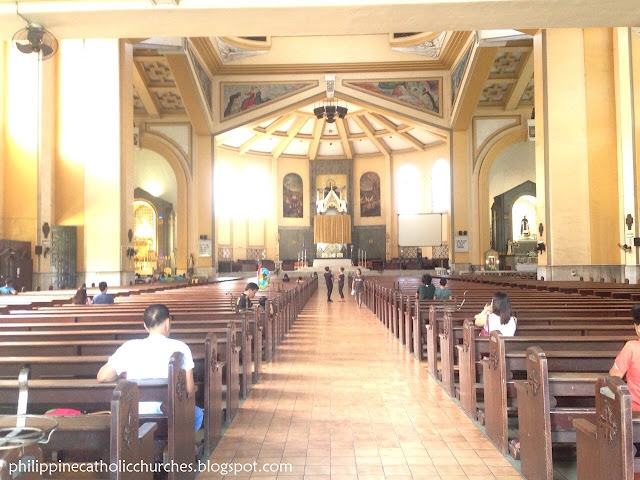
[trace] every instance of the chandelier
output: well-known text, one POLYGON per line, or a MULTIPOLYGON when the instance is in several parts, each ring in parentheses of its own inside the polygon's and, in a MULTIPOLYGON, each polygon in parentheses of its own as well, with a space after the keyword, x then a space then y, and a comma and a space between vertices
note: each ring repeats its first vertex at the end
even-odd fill
POLYGON ((341 119, 345 118, 348 111, 347 107, 339 105, 336 101, 324 101, 321 106, 316 107, 313 111, 316 118, 320 119, 325 118, 327 123, 335 123, 336 117, 341 119))

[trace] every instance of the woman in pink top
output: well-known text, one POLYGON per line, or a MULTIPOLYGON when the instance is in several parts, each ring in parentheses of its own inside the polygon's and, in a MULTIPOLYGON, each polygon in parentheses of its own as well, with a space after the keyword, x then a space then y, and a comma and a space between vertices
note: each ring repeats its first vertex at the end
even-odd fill
MULTIPOLYGON (((640 339, 638 340, 628 341, 616 358, 614 364, 609 373, 611 376, 626 377, 626 383, 631 394, 633 411, 640 411, 640 339)), ((634 321, 636 334, 640 337, 640 305, 635 305, 632 309, 632 316, 634 321)))

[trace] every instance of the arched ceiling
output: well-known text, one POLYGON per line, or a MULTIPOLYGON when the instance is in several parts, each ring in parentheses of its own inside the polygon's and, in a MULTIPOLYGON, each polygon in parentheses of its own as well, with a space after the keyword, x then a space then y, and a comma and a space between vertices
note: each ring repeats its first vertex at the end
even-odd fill
POLYGON ((394 153, 417 151, 424 151, 447 142, 447 131, 420 124, 399 120, 389 113, 344 101, 338 100, 339 104, 348 107, 348 113, 344 119, 337 118, 335 123, 329 123, 324 119, 317 119, 313 112, 314 107, 319 106, 318 102, 264 119, 259 124, 240 127, 216 137, 218 147, 244 155, 260 155, 273 157, 300 158, 313 160, 362 157, 378 155, 388 156, 394 153))

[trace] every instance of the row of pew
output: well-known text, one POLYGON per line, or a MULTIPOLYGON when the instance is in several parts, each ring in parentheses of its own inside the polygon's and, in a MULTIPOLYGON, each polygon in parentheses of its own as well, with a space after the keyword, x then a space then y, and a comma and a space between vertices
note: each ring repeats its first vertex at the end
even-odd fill
MULTIPOLYGON (((365 286, 365 303, 377 316, 383 325, 420 361, 427 360, 427 369, 449 395, 459 400, 461 408, 473 419, 484 425, 486 435, 501 452, 521 461, 523 477, 533 480, 554 478, 553 461, 555 454, 570 459, 577 447, 578 479, 634 478, 634 443, 640 440, 639 421, 632 415, 629 390, 621 379, 607 376, 615 358, 627 341, 637 339, 630 310, 640 297, 640 287, 632 285, 595 282, 545 282, 502 277, 476 278, 458 277, 448 282, 454 298, 446 302, 415 299, 419 279, 378 277, 365 286), (497 332, 482 337, 473 320, 498 290, 509 294, 518 325, 515 337, 504 337, 497 332)), ((635 459, 635 470, 640 472, 640 463, 635 459)))
MULTIPOLYGON (((266 297, 266 306, 238 312, 234 303, 245 287, 246 279, 157 290, 142 290, 133 295, 116 297, 116 304, 82 306, 67 304, 52 306, 32 306, 28 309, 14 309, 0 317, 0 414, 25 413, 39 415, 56 408, 72 408, 86 413, 70 416, 55 416, 58 426, 47 443, 41 446, 41 456, 46 460, 131 462, 144 461, 151 465, 158 457, 182 465, 194 465, 196 459, 207 459, 239 407, 261 375, 263 362, 271 361, 299 313, 317 287, 317 278, 310 277, 301 283, 290 284, 272 281, 270 287, 259 294, 266 297), (112 353, 126 340, 146 337, 141 317, 147 305, 156 303, 168 305, 171 315, 171 337, 185 342, 191 350, 195 363, 194 377, 197 388, 195 395, 187 394, 185 372, 178 367, 183 363, 178 352, 172 357, 167 381, 97 383, 96 374, 112 353), (163 400, 163 415, 138 415, 137 402, 163 400), (203 438, 197 442, 193 426, 195 404, 204 408, 203 438)), ((127 479, 151 479, 153 472, 130 472, 119 470, 110 478, 127 479)), ((197 472, 193 469, 184 472, 178 469, 168 472, 168 479, 194 479, 197 472)), ((15 450, 0 450, 1 455, 16 455, 15 450)))

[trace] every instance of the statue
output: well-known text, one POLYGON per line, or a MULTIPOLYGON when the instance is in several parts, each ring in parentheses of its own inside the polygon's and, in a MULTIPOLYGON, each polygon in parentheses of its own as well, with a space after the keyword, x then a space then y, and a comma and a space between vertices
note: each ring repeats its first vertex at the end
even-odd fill
POLYGON ((511 239, 509 239, 507 243, 507 255, 513 255, 513 243, 511 239))
POLYGON ((528 237, 530 236, 529 223, 526 217, 526 215, 524 215, 522 220, 521 223, 521 237, 528 237))

